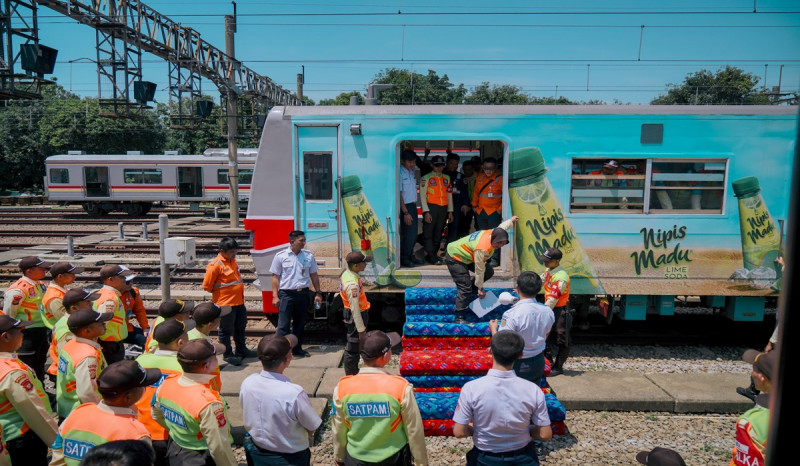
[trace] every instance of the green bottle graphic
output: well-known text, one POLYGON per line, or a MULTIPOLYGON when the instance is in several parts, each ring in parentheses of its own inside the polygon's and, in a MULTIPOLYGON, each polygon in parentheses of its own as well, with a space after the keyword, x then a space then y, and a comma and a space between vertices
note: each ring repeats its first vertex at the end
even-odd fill
POLYGON ((738 199, 743 260, 745 269, 751 270, 760 267, 775 269, 778 280, 783 275, 779 265, 773 261, 781 254, 781 234, 764 201, 758 179, 751 176, 733 181, 732 185, 734 194, 738 199))
POLYGON ((535 146, 512 151, 509 156, 509 192, 512 214, 520 218, 515 230, 517 251, 521 270, 542 273, 546 267, 537 258, 551 247, 558 247, 563 255, 561 266, 570 274, 570 292, 574 294, 606 294, 590 261, 546 176, 547 169, 540 149, 535 146))
POLYGON ((342 177, 341 184, 341 190, 343 209, 352 250, 360 251, 366 255, 372 255, 374 259, 367 267, 361 276, 371 280, 376 284, 382 286, 393 284, 403 287, 414 286, 420 282, 420 274, 396 271, 396 267, 392 245, 387 242, 387 235, 383 225, 363 192, 363 188, 360 179, 356 174, 342 177))

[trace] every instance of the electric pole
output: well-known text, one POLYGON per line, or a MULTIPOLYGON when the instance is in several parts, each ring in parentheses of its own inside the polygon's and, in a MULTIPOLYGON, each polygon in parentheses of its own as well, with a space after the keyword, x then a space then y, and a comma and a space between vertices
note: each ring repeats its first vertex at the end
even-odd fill
POLYGON ((226 54, 230 62, 228 66, 228 79, 227 102, 227 131, 229 159, 229 175, 230 197, 229 201, 230 213, 230 227, 239 228, 238 163, 237 151, 238 145, 238 97, 236 89, 235 71, 239 65, 235 58, 234 36, 236 31, 235 2, 234 4, 234 15, 225 15, 225 30, 226 54))

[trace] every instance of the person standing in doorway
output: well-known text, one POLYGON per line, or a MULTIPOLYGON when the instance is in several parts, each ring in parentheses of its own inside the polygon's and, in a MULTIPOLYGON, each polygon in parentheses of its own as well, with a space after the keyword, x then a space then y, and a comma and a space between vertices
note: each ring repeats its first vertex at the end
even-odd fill
POLYGON ((433 171, 420 179, 420 189, 423 217, 423 237, 426 254, 426 259, 429 264, 439 265, 441 262, 437 254, 439 249, 443 230, 446 223, 453 220, 453 202, 449 176, 443 174, 446 163, 443 157, 435 156, 432 160, 433 171))
MULTIPOLYGON (((499 226, 502 220, 502 214, 503 180, 502 175, 498 172, 496 159, 489 157, 484 160, 481 172, 477 175, 473 197, 472 201, 472 205, 475 212, 477 225, 479 230, 493 229, 499 226)), ((500 265, 500 252, 498 248, 494 253, 489 263, 491 266, 496 267, 500 265)))
POLYGON ((415 257, 413 253, 418 233, 418 218, 417 211, 418 185, 415 176, 416 154, 411 150, 403 150, 401 154, 401 165, 399 171, 400 210, 401 262, 401 267, 411 267, 424 264, 422 260, 415 257))
POLYGON ((270 271, 273 275, 272 280, 273 306, 279 309, 277 333, 283 335, 294 334, 298 340, 298 344, 292 349, 293 357, 308 357, 309 353, 302 348, 306 315, 309 308, 309 287, 312 283, 315 291, 314 303, 322 303, 322 295, 318 273, 318 267, 312 252, 304 248, 306 241, 305 232, 296 229, 289 234, 289 247, 275 255, 270 271))

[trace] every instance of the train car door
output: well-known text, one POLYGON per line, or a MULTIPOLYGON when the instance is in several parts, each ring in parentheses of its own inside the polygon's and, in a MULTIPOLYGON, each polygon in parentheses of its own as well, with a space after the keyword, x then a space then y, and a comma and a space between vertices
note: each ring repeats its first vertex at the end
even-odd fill
POLYGON ((178 167, 178 198, 199 198, 203 196, 203 192, 202 167, 178 167))
POLYGON ((339 268, 341 264, 341 221, 340 194, 338 188, 339 171, 338 150, 338 126, 298 126, 297 131, 297 164, 295 168, 295 184, 297 188, 296 215, 298 228, 305 231, 307 240, 306 248, 313 251, 321 268, 339 268))
POLYGON ((108 167, 84 167, 84 176, 86 195, 88 197, 109 197, 108 167))

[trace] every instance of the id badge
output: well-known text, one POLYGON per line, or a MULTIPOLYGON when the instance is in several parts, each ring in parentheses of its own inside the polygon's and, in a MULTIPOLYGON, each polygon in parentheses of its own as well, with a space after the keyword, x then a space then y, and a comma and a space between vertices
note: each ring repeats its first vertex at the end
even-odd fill
POLYGON ((493 193, 489 192, 491 193, 488 193, 487 197, 489 198, 493 198, 493 196, 494 198, 493 193))

